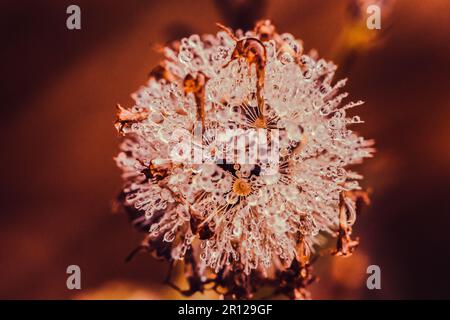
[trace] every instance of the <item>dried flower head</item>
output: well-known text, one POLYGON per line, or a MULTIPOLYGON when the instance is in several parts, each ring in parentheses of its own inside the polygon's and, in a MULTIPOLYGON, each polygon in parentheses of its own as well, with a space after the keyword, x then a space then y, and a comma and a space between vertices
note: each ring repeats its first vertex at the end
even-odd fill
POLYGON ((223 26, 216 35, 193 35, 164 49, 165 59, 150 75, 149 82, 134 94, 135 105, 127 110, 119 106, 116 127, 124 137, 116 162, 122 170, 125 183, 121 199, 134 222, 149 232, 141 247, 172 262, 183 260, 190 286, 186 294, 212 288, 231 298, 251 298, 260 285, 270 285, 292 298, 305 297, 304 287, 313 280, 308 268, 311 256, 317 249, 321 235, 328 234, 338 237, 335 254, 350 255, 358 242, 350 238, 352 225, 355 221, 360 175, 347 167, 372 155, 371 141, 365 140, 347 127, 362 122, 358 116, 346 117, 346 109, 361 105, 361 101, 341 104, 347 93, 338 93, 346 81, 332 82, 336 66, 332 63, 303 52, 302 43, 290 34, 278 34, 270 21, 259 21, 253 31, 235 33, 223 26))

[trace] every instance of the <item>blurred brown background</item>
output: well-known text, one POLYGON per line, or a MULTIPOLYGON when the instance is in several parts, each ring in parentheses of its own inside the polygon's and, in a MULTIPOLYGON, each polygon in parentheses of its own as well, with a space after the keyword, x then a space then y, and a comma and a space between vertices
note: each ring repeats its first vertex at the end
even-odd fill
POLYGON ((317 48, 322 58, 334 60, 342 66, 338 77, 350 77, 347 89, 354 100, 363 99, 367 103, 356 111, 367 123, 356 128, 366 137, 376 139, 377 155, 359 168, 365 175, 364 186, 373 188, 372 205, 363 209, 354 232, 361 237, 361 246, 352 258, 323 258, 314 266, 322 281, 312 286, 313 297, 335 299, 363 298, 368 299, 450 298, 450 124, 450 0, 402 0, 385 2, 381 31, 361 31, 358 27, 358 15, 350 9, 348 0, 258 1, 157 1, 132 0, 124 1, 42 1, 1 1, 1 45, 0 56, 3 78, 1 88, 3 138, 1 142, 0 277, 0 298, 20 299, 81 298, 180 298, 178 294, 161 284, 167 265, 141 254, 129 264, 123 260, 142 238, 128 223, 126 217, 112 214, 111 204, 121 185, 120 174, 111 159, 117 151, 118 138, 113 127, 115 104, 131 105, 129 95, 145 82, 147 74, 161 57, 152 47, 190 34, 216 32, 215 21, 238 27, 249 27, 256 18, 271 18, 280 32, 289 32, 304 40, 306 49, 317 48), (365 270, 368 264, 378 264, 382 271, 382 290, 369 291, 365 285, 365 270), (74 292, 66 289, 66 266, 78 264, 82 271, 82 291, 74 292), (66 7, 75 3, 81 7, 82 29, 77 31, 66 30, 66 7))

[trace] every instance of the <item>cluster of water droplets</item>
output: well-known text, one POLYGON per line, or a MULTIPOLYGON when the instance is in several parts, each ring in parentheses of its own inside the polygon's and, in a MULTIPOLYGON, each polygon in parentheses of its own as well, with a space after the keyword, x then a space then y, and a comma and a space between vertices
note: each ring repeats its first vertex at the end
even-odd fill
MULTIPOLYGON (((269 120, 266 130, 279 130, 280 154, 277 163, 260 162, 252 164, 237 163, 228 167, 213 163, 175 163, 170 160, 170 153, 183 137, 191 137, 197 122, 198 103, 192 94, 185 94, 182 80, 188 75, 204 74, 207 79, 205 87, 205 131, 202 145, 211 156, 231 139, 223 136, 228 128, 252 128, 251 108, 257 108, 257 68, 243 59, 231 59, 237 41, 224 30, 214 35, 184 37, 175 48, 166 48, 164 66, 174 79, 152 79, 133 96, 137 104, 130 110, 137 112, 148 111, 148 117, 129 126, 124 129, 125 138, 116 161, 124 172, 126 204, 140 210, 150 222, 149 236, 172 244, 172 258, 182 259, 185 252, 192 246, 199 246, 200 261, 217 272, 227 264, 241 263, 248 274, 256 268, 266 269, 288 265, 296 255, 299 239, 312 249, 320 231, 335 233, 339 223, 339 201, 341 192, 359 189, 360 175, 348 169, 349 165, 357 163, 372 154, 371 141, 365 140, 347 127, 362 122, 358 116, 348 117, 345 110, 360 105, 362 101, 342 103, 348 93, 339 93, 346 80, 332 82, 336 66, 332 63, 318 58, 315 52, 305 53, 301 42, 289 34, 274 34, 271 40, 262 42, 266 51, 264 86, 261 92, 264 103, 264 117, 269 120)), ((237 34, 238 39, 258 38, 258 34, 251 32, 237 34)), ((354 208, 354 204, 349 200, 348 205, 354 208)), ((354 223, 353 215, 348 222, 354 223)))

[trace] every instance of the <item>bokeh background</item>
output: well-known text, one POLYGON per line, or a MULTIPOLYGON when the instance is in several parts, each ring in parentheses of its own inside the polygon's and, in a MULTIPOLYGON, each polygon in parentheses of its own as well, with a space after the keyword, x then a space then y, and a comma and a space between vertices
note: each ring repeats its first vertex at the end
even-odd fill
POLYGON ((365 175, 364 186, 372 188, 372 206, 364 207, 353 232, 361 238, 361 244, 355 255, 348 259, 323 257, 314 266, 321 281, 311 286, 314 299, 393 299, 450 298, 450 4, 448 0, 412 0, 382 1, 382 29, 369 31, 365 27, 366 12, 358 11, 357 0, 211 1, 77 0, 41 1, 3 0, 0 5, 0 61, 2 68, 1 94, 2 116, 0 207, 0 299, 182 298, 179 294, 162 284, 168 265, 144 254, 125 264, 124 259, 143 237, 130 226, 125 215, 113 213, 113 201, 121 186, 120 174, 112 159, 117 151, 118 138, 113 126, 116 102, 128 107, 132 102, 129 95, 146 81, 147 74, 161 57, 154 46, 194 33, 212 33, 218 31, 214 23, 219 22, 235 27, 250 27, 257 18, 270 18, 281 32, 289 32, 304 40, 306 50, 315 48, 324 59, 333 60, 341 66, 337 77, 349 77, 347 89, 354 100, 364 99, 367 104, 354 110, 367 122, 357 128, 363 136, 376 139, 377 155, 359 168, 365 175), (72 264, 80 265, 82 272, 82 291, 69 291, 66 287, 66 267, 72 264), (66 30, 66 7, 75 3, 81 7, 82 29, 77 31, 66 30), (366 267, 371 264, 380 265, 382 273, 382 290, 366 289, 366 267))

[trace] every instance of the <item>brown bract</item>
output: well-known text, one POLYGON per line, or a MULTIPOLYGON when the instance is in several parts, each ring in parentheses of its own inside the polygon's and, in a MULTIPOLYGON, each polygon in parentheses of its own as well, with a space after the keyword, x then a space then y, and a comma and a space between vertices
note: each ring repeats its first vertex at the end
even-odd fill
POLYGON ((184 92, 186 95, 190 93, 194 94, 197 110, 197 120, 202 122, 202 130, 204 133, 205 127, 205 87, 208 79, 202 72, 198 72, 196 76, 189 74, 185 77, 183 82, 184 92))
POLYGON ((116 116, 115 127, 119 133, 123 134, 123 129, 124 127, 133 123, 142 121, 148 118, 148 111, 144 110, 138 112, 134 112, 125 108, 124 108, 119 104, 117 104, 117 111, 116 116))

